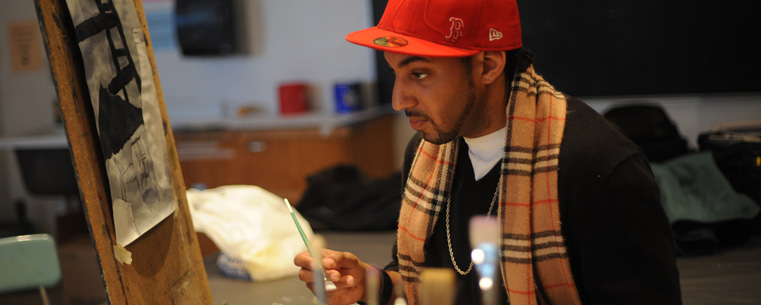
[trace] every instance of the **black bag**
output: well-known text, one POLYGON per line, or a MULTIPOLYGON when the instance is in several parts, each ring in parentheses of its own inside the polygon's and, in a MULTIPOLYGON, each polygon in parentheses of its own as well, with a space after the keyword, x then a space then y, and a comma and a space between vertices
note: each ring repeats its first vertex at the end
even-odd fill
POLYGON ((677 221, 672 226, 678 256, 696 256, 713 254, 720 249, 730 247, 735 247, 744 244, 749 241, 752 231, 753 221, 744 219, 735 219, 712 223, 704 223, 693 221, 677 221))
POLYGON ((677 127, 670 118, 662 107, 652 104, 640 104, 636 105, 619 106, 609 110, 603 114, 608 120, 620 128, 623 133, 636 144, 641 147, 650 162, 660 163, 681 155, 693 152, 688 143, 680 134, 677 127))
MULTIPOLYGON (((698 144, 701 151, 711 151, 713 155, 716 164, 736 191, 746 195, 752 199, 761 206, 761 132, 716 131, 701 133, 698 138, 698 144)), ((753 233, 761 233, 761 213, 755 217, 752 227, 753 233)))
POLYGON ((296 208, 303 217, 308 220, 315 231, 326 230, 355 231, 396 230, 398 217, 401 206, 401 173, 395 173, 383 179, 371 179, 353 165, 338 165, 321 171, 307 177, 308 186, 296 208))

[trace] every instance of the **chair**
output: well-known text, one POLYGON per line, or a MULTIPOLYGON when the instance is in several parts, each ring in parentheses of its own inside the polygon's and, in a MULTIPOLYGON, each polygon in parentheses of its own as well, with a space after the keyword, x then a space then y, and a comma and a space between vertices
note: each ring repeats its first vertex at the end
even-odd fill
POLYGON ((66 198, 68 208, 79 204, 79 188, 77 183, 76 176, 69 148, 36 148, 28 147, 26 148, 16 148, 15 152, 24 185, 31 195, 46 195, 61 196, 66 198))
MULTIPOLYGON (((29 195, 28 199, 62 198, 65 203, 65 207, 56 211, 55 227, 48 231, 34 231, 23 234, 40 233, 53 233, 59 242, 65 241, 81 234, 89 234, 85 216, 81 206, 80 194, 73 163, 69 148, 56 146, 50 147, 43 145, 38 146, 30 145, 18 145, 14 149, 23 183, 29 195)), ((18 234, 0 236, 0 237, 22 235, 18 234)), ((20 223, 26 219, 19 218, 20 223)))
POLYGON ((45 234, 33 234, 12 237, 0 238, 0 294, 37 288, 40 292, 43 304, 49 305, 46 289, 57 285, 61 282, 61 270, 55 243, 51 235, 45 234))

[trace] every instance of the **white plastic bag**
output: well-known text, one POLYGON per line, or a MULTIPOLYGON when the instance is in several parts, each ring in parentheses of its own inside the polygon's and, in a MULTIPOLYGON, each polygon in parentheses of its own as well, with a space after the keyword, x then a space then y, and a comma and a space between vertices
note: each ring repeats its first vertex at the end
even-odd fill
MULTIPOLYGON (((296 275, 300 269, 293 264, 293 259, 298 253, 306 251, 306 247, 282 198, 257 186, 243 185, 230 185, 206 190, 188 189, 187 195, 195 230, 206 234, 223 253, 242 262, 253 281, 266 281, 296 275)), ((307 237, 311 239, 314 234, 308 222, 294 209, 298 219, 307 237)))

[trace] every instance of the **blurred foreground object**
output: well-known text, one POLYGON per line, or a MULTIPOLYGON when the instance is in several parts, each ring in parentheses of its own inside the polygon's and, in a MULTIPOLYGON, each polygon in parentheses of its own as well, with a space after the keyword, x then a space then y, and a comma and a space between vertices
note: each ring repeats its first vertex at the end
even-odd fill
MULTIPOLYGON (((254 281, 272 280, 295 275, 300 271, 292 262, 292 258, 306 249, 298 231, 294 227, 289 211, 283 204, 283 199, 258 186, 244 185, 229 185, 206 190, 188 189, 187 196, 195 230, 206 234, 222 252, 226 261, 234 261, 246 271, 254 281)), ((311 239, 314 235, 309 223, 298 213, 296 215, 307 237, 311 239)), ((224 271, 232 272, 233 265, 225 265, 229 267, 224 271)))
POLYGON ((33 234, 4 238, 0 239, 0 293, 34 289, 39 289, 43 304, 49 305, 45 289, 58 285, 61 279, 61 271, 54 239, 49 234, 33 234))

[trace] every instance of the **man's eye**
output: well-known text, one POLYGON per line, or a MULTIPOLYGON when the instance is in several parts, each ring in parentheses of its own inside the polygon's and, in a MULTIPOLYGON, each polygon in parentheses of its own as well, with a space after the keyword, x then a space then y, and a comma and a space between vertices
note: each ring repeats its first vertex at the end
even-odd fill
POLYGON ((414 72, 410 74, 417 79, 421 80, 427 77, 428 75, 428 73, 420 72, 414 72))

